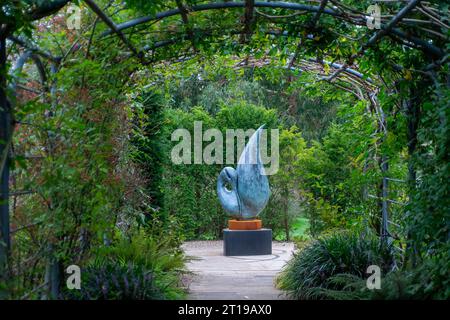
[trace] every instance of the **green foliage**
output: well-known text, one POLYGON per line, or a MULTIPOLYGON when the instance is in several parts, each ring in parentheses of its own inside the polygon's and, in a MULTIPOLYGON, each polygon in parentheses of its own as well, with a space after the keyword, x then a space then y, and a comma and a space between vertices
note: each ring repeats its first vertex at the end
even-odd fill
POLYGON ((243 101, 238 101, 233 104, 228 106, 223 106, 217 114, 217 124, 220 129, 257 129, 260 125, 265 124, 267 129, 275 128, 278 122, 277 113, 274 109, 267 109, 247 103, 243 101))
POLYGON ((133 109, 134 117, 133 136, 130 143, 134 146, 130 156, 133 160, 141 166, 145 181, 145 190, 150 199, 152 205, 158 209, 162 207, 163 203, 163 197, 161 184, 165 147, 161 137, 164 123, 164 115, 163 110, 164 104, 161 94, 150 91, 146 91, 136 98, 136 102, 133 109))
POLYGON ((347 273, 338 274, 330 277, 325 281, 328 285, 324 288, 317 289, 317 292, 322 296, 327 299, 347 300, 351 299, 392 300, 427 300, 431 299, 448 300, 450 296, 448 273, 449 262, 448 258, 442 257, 434 260, 428 259, 413 269, 409 268, 387 272, 381 275, 381 288, 369 290, 366 284, 366 279, 356 275, 347 273), (339 287, 339 290, 333 289, 328 289, 331 287, 339 287))
POLYGON ((442 88, 435 93, 433 100, 425 102, 423 106, 422 126, 418 129, 418 151, 416 156, 413 160, 418 168, 417 173, 418 177, 417 188, 413 188, 413 195, 410 204, 407 209, 408 231, 411 236, 411 245, 416 252, 416 256, 420 252, 420 258, 438 255, 449 250, 450 193, 449 177, 450 173, 450 155, 449 151, 450 141, 449 125, 450 117, 450 111, 448 104, 450 97, 450 89, 442 88))
POLYGON ((276 281, 279 288, 286 291, 290 297, 297 299, 320 299, 328 297, 321 291, 325 289, 341 290, 345 287, 342 283, 327 281, 333 276, 343 273, 347 273, 362 278, 365 274, 367 267, 374 264, 380 266, 382 270, 387 270, 390 266, 385 262, 390 261, 390 252, 385 248, 380 248, 380 244, 378 239, 370 235, 359 235, 353 232, 347 232, 343 233, 336 233, 321 237, 313 241, 294 255, 276 281))
MULTIPOLYGON (((126 0, 125 2, 128 7, 133 9, 141 13, 146 14, 155 14, 160 11, 163 10, 166 6, 168 1, 160 0, 152 0, 151 2, 144 0, 126 0)), ((173 4, 175 3, 174 1, 173 4)))
POLYGON ((178 82, 172 81, 167 84, 167 90, 170 97, 168 103, 171 107, 189 110, 195 106, 200 106, 210 114, 215 114, 220 111, 222 107, 245 101, 246 103, 276 110, 281 117, 286 126, 296 126, 301 129, 303 135, 307 141, 322 138, 325 134, 329 125, 336 113, 336 109, 342 99, 341 95, 335 96, 333 100, 328 100, 325 94, 321 91, 311 93, 291 84, 290 88, 284 79, 286 74, 280 73, 280 68, 272 69, 271 68, 254 70, 253 78, 243 79, 234 74, 230 75, 225 67, 219 65, 207 71, 211 73, 202 72, 199 76, 191 76, 178 82), (206 79, 198 79, 203 76, 206 79), (268 77, 274 77, 270 81, 268 77))
POLYGON ((298 204, 300 200, 300 192, 301 188, 299 184, 301 180, 298 174, 300 170, 301 162, 307 152, 306 143, 298 129, 295 126, 288 129, 281 129, 279 136, 279 168, 278 172, 270 177, 271 197, 267 206, 261 216, 265 224, 273 229, 274 238, 281 240, 291 240, 291 232, 293 221, 299 218, 300 210, 298 204))
MULTIPOLYGON (((326 135, 327 122, 334 109, 333 105, 325 101, 321 92, 312 93, 294 92, 295 99, 273 94, 273 89, 284 90, 279 81, 261 81, 241 80, 227 81, 230 75, 216 74, 217 70, 213 68, 211 75, 203 71, 197 76, 191 76, 179 82, 179 86, 169 83, 166 95, 168 104, 173 108, 168 114, 169 132, 181 127, 188 128, 192 134, 193 121, 204 121, 203 130, 214 127, 224 131, 229 128, 255 129, 264 122, 268 128, 279 127, 280 131, 280 170, 270 180, 272 195, 268 205, 261 215, 265 225, 273 229, 274 238, 281 240, 290 239, 292 224, 301 215, 315 216, 312 212, 317 210, 324 212, 323 208, 330 208, 327 221, 321 230, 330 227, 343 228, 347 223, 339 206, 326 198, 330 196, 339 196, 340 189, 323 189, 327 184, 345 186, 359 199, 360 195, 354 187, 355 181, 349 181, 347 186, 345 179, 355 172, 354 167, 348 160, 352 155, 346 156, 352 148, 347 140, 355 130, 360 130, 361 126, 347 130, 345 137, 338 131, 334 136, 337 141, 333 144, 329 143, 325 149, 319 141, 312 142, 313 146, 308 147, 308 141, 303 140, 303 133, 295 125, 289 128, 288 123, 299 123, 307 132, 310 137, 320 131, 320 136, 326 135), (289 117, 283 109, 288 108, 288 103, 295 103, 289 117), (339 161, 332 157, 332 153, 340 156, 339 161), (300 122, 292 121, 297 116, 302 119, 300 122), (344 165, 349 169, 344 171, 339 168, 344 165), (198 103, 201 107, 194 107, 194 103, 198 103), (261 104, 267 108, 256 107, 261 104), (309 125, 316 123, 314 129, 309 125), (348 153, 342 154, 343 149, 348 153), (310 112, 314 108, 314 115, 310 112), (324 175, 328 179, 321 179, 324 175), (339 176, 333 177, 336 172, 339 176)), ((166 202, 171 215, 179 217, 186 227, 188 238, 214 239, 220 236, 225 217, 217 203, 215 192, 215 179, 221 167, 196 165, 184 166, 180 165, 172 187, 165 192, 166 202), (209 203, 209 214, 198 207, 200 203, 209 203), (183 190, 183 196, 177 193, 172 194, 172 190, 183 190), (212 222, 218 226, 213 231, 209 231, 212 222), (198 172, 194 173, 192 166, 198 172), (190 205, 196 208, 189 209, 190 205), (217 210, 221 213, 216 215, 217 210)), ((310 230, 316 235, 315 226, 321 223, 318 218, 310 230)), ((349 197, 341 195, 341 203, 346 204, 349 197)), ((358 110, 363 111, 363 105, 358 103, 358 110)), ((165 168, 167 175, 172 170, 165 168)), ((361 143, 357 139, 353 144, 361 143)), ((346 104, 341 109, 349 108, 346 104)), ((344 115, 345 120, 350 116, 344 115)))
POLYGON ((301 216, 299 216, 293 221, 292 226, 292 235, 291 233, 292 240, 296 242, 296 244, 302 243, 303 241, 307 241, 308 237, 307 232, 310 228, 310 224, 309 219, 306 218, 301 216))
POLYGON ((101 247, 92 253, 92 259, 82 271, 82 284, 80 292, 66 290, 69 298, 84 299, 105 299, 109 300, 120 299, 147 300, 162 299, 178 299, 184 297, 184 292, 180 287, 181 276, 185 272, 184 265, 186 260, 182 251, 178 249, 179 241, 173 234, 160 233, 161 228, 154 226, 150 229, 142 229, 125 237, 121 235, 111 246, 101 247))
POLYGON ((344 228, 346 222, 343 216, 339 211, 338 206, 332 205, 324 200, 323 198, 316 198, 310 193, 305 193, 305 197, 304 204, 305 208, 304 210, 304 214, 309 220, 310 224, 309 231, 312 235, 316 237, 325 231, 338 230, 344 228))
POLYGON ((142 266, 136 266, 131 261, 127 266, 121 265, 117 265, 116 262, 108 262, 98 265, 93 265, 83 269, 82 283, 82 287, 80 291, 74 290, 73 294, 67 294, 65 299, 96 300, 161 300, 165 297, 156 286, 154 277, 152 273, 142 268, 142 266))
MULTIPOLYGON (((217 200, 215 191, 216 177, 219 167, 214 165, 193 164, 189 165, 182 164, 178 165, 173 164, 170 160, 170 147, 168 151, 165 156, 168 160, 164 168, 163 179, 164 209, 169 217, 174 217, 180 223, 182 232, 187 239, 212 238, 217 238, 220 234, 223 225, 224 215, 217 200)), ((210 115, 200 108, 195 108, 190 112, 186 112, 179 110, 166 110, 167 121, 167 125, 165 133, 165 140, 169 147, 176 145, 169 140, 172 133, 177 128, 187 128, 193 138, 193 131, 194 121, 203 121, 203 130, 214 127, 216 122, 210 115)), ((190 141, 192 147, 194 141, 190 141)))

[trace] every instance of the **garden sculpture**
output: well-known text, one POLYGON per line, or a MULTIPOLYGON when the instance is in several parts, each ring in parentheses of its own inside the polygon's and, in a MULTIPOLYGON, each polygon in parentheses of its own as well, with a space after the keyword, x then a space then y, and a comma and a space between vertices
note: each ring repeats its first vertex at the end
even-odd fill
POLYGON ((236 169, 229 167, 225 167, 219 174, 217 185, 217 191, 220 202, 226 213, 238 220, 244 220, 256 218, 266 205, 269 199, 270 191, 268 180, 262 163, 260 151, 260 140, 264 125, 262 125, 250 138, 239 159, 236 169))

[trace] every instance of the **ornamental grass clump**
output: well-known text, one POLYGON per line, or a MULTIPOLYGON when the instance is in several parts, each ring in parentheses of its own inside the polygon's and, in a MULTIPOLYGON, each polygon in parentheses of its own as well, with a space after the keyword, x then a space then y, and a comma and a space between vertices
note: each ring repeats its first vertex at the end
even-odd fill
POLYGON ((326 294, 325 290, 337 290, 344 289, 346 284, 339 281, 328 281, 332 277, 341 274, 346 274, 360 278, 367 277, 366 271, 368 266, 372 265, 376 265, 380 266, 381 270, 388 270, 389 266, 387 262, 391 261, 389 249, 380 247, 380 241, 375 237, 367 235, 363 237, 354 233, 347 232, 343 232, 321 237, 307 245, 300 251, 293 256, 277 279, 277 286, 288 294, 292 299, 327 299, 332 297, 326 294))

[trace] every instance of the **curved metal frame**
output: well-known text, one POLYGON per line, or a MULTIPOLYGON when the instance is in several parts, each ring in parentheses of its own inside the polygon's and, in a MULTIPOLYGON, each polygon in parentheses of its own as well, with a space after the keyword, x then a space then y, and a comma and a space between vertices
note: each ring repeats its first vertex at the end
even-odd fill
MULTIPOLYGON (((383 36, 391 34, 403 40, 406 44, 411 43, 426 53, 435 56, 440 57, 444 56, 444 51, 430 43, 426 41, 410 35, 395 27, 405 16, 420 3, 420 0, 411 0, 408 4, 397 13, 388 23, 381 26, 381 30, 375 33, 367 43, 362 46, 362 48, 369 47, 379 40, 383 36)), ((366 25, 369 17, 363 15, 352 19, 346 13, 342 13, 330 8, 326 8, 326 4, 317 6, 307 5, 302 4, 276 1, 272 2, 254 2, 254 8, 262 8, 285 9, 296 11, 304 11, 315 14, 312 21, 314 26, 322 13, 355 25, 366 25)), ((102 32, 102 36, 110 35, 115 32, 119 32, 143 24, 154 21, 163 19, 177 15, 182 15, 183 11, 179 8, 173 9, 158 13, 154 15, 145 16, 138 18, 116 25, 108 31, 102 32)), ((196 5, 189 7, 189 12, 196 12, 212 10, 239 8, 246 8, 246 2, 224 2, 220 3, 213 3, 196 5)))
MULTIPOLYGON (((322 0, 318 6, 277 1, 271 2, 248 0, 240 2, 219 2, 207 3, 185 7, 181 1, 177 1, 178 8, 171 9, 154 15, 137 18, 117 25, 97 6, 93 0, 84 0, 101 20, 106 23, 110 30, 103 33, 102 37, 115 33, 120 39, 144 65, 148 64, 142 51, 135 48, 129 39, 121 31, 143 24, 179 15, 183 18, 183 22, 187 25, 187 17, 190 12, 239 8, 245 8, 245 15, 243 33, 250 37, 253 29, 249 27, 254 13, 249 14, 248 10, 255 10, 255 8, 287 9, 296 12, 305 12, 314 15, 309 23, 305 28, 314 29, 322 14, 356 25, 365 25, 368 19, 366 15, 351 8, 341 6, 335 1, 330 1, 334 6, 330 8, 327 0, 322 0)), ((417 7, 421 10, 420 5, 420 0, 411 0, 400 11, 396 13, 388 23, 382 25, 381 30, 375 31, 369 41, 361 45, 360 50, 341 64, 333 62, 324 62, 335 70, 333 74, 320 79, 332 83, 334 79, 343 80, 344 75, 353 78, 348 82, 353 85, 363 82, 365 90, 374 84, 372 79, 364 79, 362 74, 351 68, 356 58, 364 54, 367 48, 375 45, 383 36, 390 36, 395 42, 423 51, 432 61, 432 65, 437 61, 444 61, 448 56, 445 51, 431 42, 432 37, 425 39, 418 38, 405 31, 398 28, 405 16, 417 7)), ((6 37, 28 50, 18 59, 15 70, 20 70, 29 58, 33 59, 39 71, 43 85, 47 85, 47 79, 44 65, 37 55, 52 61, 51 71, 56 74, 61 58, 55 57, 37 48, 30 46, 20 39, 12 36, 14 25, 7 24, 0 29, 0 55, 2 67, 6 62, 6 37)), ((56 12, 67 4, 70 0, 50 0, 37 3, 26 16, 31 21, 45 17, 56 12)), ((7 124, 11 121, 11 107, 6 99, 6 77, 1 76, 0 115, 2 123, 7 124)), ((178 39, 171 39, 161 40, 142 49, 149 50, 173 44, 179 41, 193 40, 191 28, 186 28, 185 34, 178 39)), ((386 122, 382 110, 376 101, 375 92, 369 92, 369 99, 379 118, 379 130, 386 135, 386 122)), ((7 184, 9 170, 5 169, 2 161, 0 168, 0 174, 2 175, 0 193, 1 198, 7 197, 9 192, 7 184)), ((4 204, 0 204, 0 223, 2 238, 9 237, 9 228, 5 229, 5 213, 8 209, 4 204)), ((383 221, 382 240, 388 238, 387 225, 387 202, 383 202, 383 221)), ((297 64, 307 66, 321 64, 311 60, 302 60, 297 64)), ((56 84, 52 83, 50 89, 51 96, 55 97, 56 84)), ((383 176, 383 195, 387 188, 387 178, 383 176)), ((2 248, 0 248, 0 269, 3 264, 1 260, 3 255, 2 248)), ((387 158, 380 167, 383 172, 387 162, 387 158)), ((0 154, 4 155, 5 148, 0 145, 0 154)), ((16 90, 16 83, 12 82, 11 86, 16 90)), ((436 33, 429 32, 429 34, 436 36, 436 33)), ((46 86, 45 92, 50 90, 46 86)), ((296 59, 294 54, 292 62, 296 59)), ((429 21, 433 20, 431 16, 429 21)), ((445 24, 441 22, 447 29, 445 24)))

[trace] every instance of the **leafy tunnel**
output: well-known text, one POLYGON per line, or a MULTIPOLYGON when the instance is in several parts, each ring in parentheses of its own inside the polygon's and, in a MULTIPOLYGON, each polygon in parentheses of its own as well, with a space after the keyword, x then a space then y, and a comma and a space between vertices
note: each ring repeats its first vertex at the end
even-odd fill
MULTIPOLYGON (((177 193, 171 198, 165 194, 189 185, 192 180, 177 180, 180 173, 161 160, 167 146, 167 128, 196 120, 219 124, 224 128, 233 124, 225 122, 242 112, 237 108, 203 111, 192 100, 203 98, 197 92, 204 83, 219 83, 216 92, 230 83, 251 79, 251 83, 272 83, 268 91, 287 98, 280 117, 301 125, 298 94, 311 95, 343 104, 348 114, 339 118, 364 122, 355 131, 366 139, 354 148, 360 153, 353 158, 361 174, 360 202, 347 212, 371 212, 369 217, 355 215, 350 222, 342 218, 334 227, 374 218, 377 240, 381 247, 397 246, 390 252, 389 271, 403 269, 430 259, 435 274, 448 266, 449 225, 448 162, 448 102, 450 78, 448 73, 449 23, 448 5, 435 1, 387 1, 379 2, 346 0, 274 1, 126 0, 42 1, 5 1, 0 10, 0 62, 2 67, 0 82, 0 231, 1 235, 0 260, 1 280, 18 279, 25 274, 39 274, 19 292, 25 298, 36 295, 61 298, 62 267, 68 260, 83 261, 92 255, 92 249, 110 241, 118 225, 129 225, 125 211, 140 211, 157 234, 174 221, 177 193), (160 99, 189 104, 189 115, 164 107, 160 99), (14 268, 21 252, 35 262, 34 267, 14 268), (163 192, 159 181, 166 179, 172 183, 163 192), (42 252, 41 260, 33 260, 32 251, 42 252), (31 155, 30 151, 39 153, 37 163, 31 155), (37 248, 27 245, 34 238, 37 248), (79 202, 69 198, 78 193, 79 202), (32 213, 24 215, 21 205, 32 213), (123 106, 131 103, 135 107, 128 109, 123 106), (137 163, 136 169, 126 161, 137 163)), ((328 199, 321 189, 336 190, 342 181, 330 180, 326 188, 317 187, 321 174, 300 164, 296 168, 311 180, 294 180, 288 161, 278 179, 281 197, 299 193, 298 199, 314 204, 314 212, 335 212, 334 205, 345 207, 349 199, 328 199), (295 189, 302 183, 310 183, 309 191, 295 189)), ((297 153, 320 158, 312 139, 302 146, 296 132, 287 130, 284 139, 297 139, 297 153)), ((219 232, 223 223, 223 213, 217 213, 217 221, 206 220, 187 237, 195 238, 212 224, 217 224, 219 232)), ((284 225, 287 241, 292 237, 287 215, 275 224, 284 225)), ((255 109, 253 117, 272 121, 271 115, 255 109)), ((449 292, 442 280, 436 280, 437 292, 449 292)), ((217 174, 205 170, 200 173, 184 168, 191 176, 217 174)), ((197 191, 188 200, 200 199, 202 191, 197 191)), ((194 225, 198 222, 188 219, 182 223, 194 225)), ((203 206, 217 206, 207 199, 203 206)), ((254 94, 257 89, 251 87, 248 94, 254 94)))

